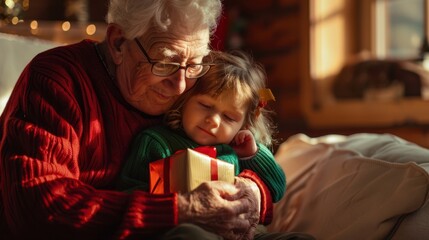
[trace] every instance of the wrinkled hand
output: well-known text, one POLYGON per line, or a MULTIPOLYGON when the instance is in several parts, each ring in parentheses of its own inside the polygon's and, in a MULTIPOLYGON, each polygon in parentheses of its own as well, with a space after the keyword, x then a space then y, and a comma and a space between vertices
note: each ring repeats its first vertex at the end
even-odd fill
POLYGON ((236 135, 233 140, 232 144, 231 144, 238 157, 241 158, 250 157, 256 154, 257 150, 258 150, 256 142, 252 133, 248 130, 240 130, 236 135))
POLYGON ((259 222, 260 212, 261 200, 261 196, 260 191, 257 185, 251 180, 247 178, 237 177, 235 179, 235 184, 238 188, 243 189, 249 189, 246 194, 249 194, 245 197, 247 197, 251 203, 253 207, 253 211, 249 211, 247 216, 241 216, 249 220, 250 226, 248 230, 242 237, 243 240, 253 239, 257 225, 259 222))
POLYGON ((219 181, 205 182, 191 192, 179 195, 178 199, 179 217, 179 223, 190 223, 195 224, 211 232, 218 234, 227 240, 248 239, 253 238, 255 227, 259 220, 260 194, 256 184, 249 180, 237 177, 235 185, 219 181), (256 195, 255 187, 258 192, 256 195))

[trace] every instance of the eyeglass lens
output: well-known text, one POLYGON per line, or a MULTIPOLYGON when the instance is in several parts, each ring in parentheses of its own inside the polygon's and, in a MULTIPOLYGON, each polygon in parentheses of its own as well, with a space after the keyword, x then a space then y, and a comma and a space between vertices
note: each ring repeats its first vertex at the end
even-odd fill
POLYGON ((171 63, 155 62, 157 63, 153 63, 152 70, 153 74, 160 76, 168 76, 173 74, 179 70, 180 69, 185 69, 185 77, 188 78, 197 78, 202 76, 207 73, 211 66, 210 65, 200 64, 192 64, 188 65, 185 67, 177 63, 171 63))

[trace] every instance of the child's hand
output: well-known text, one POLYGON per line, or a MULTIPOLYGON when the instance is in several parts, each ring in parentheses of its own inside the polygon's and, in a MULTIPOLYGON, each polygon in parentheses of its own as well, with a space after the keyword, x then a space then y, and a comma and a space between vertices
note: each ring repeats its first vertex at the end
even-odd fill
POLYGON ((231 144, 233 149, 234 149, 238 157, 241 158, 251 157, 255 155, 258 149, 253 134, 248 130, 240 130, 236 135, 233 140, 231 144))

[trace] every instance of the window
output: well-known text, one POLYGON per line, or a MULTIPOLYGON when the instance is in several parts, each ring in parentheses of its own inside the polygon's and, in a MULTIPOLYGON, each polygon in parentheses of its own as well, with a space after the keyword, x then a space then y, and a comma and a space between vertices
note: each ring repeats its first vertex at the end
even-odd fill
POLYGON ((425 40, 426 24, 425 25, 426 8, 426 0, 375 0, 375 41, 376 45, 375 50, 378 57, 414 59, 418 58, 420 56, 422 47, 425 40))
MULTIPOLYGON (((301 2, 307 3, 308 22, 303 22, 303 29, 307 27, 309 32, 305 32, 304 44, 309 46, 308 52, 303 51, 303 57, 305 64, 303 70, 302 104, 307 123, 310 127, 319 128, 378 127, 415 123, 429 124, 429 116, 421 113, 429 107, 429 93, 422 93, 422 97, 397 98, 393 101, 383 100, 377 101, 360 98, 348 99, 340 99, 335 97, 332 92, 332 82, 344 65, 360 59, 371 58, 394 58, 404 60, 421 60, 421 50, 425 37, 429 34, 428 13, 428 0, 309 0, 301 2)), ((429 53, 427 59, 429 65, 429 53)), ((420 61, 414 63, 420 64, 420 61)))

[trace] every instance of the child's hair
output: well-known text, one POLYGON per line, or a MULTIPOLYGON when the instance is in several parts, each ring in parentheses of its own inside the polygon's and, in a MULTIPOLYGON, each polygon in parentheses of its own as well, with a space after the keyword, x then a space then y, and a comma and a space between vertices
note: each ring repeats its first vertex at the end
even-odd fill
POLYGON ((235 50, 228 53, 225 52, 213 51, 207 56, 206 62, 210 62, 214 63, 207 74, 201 77, 192 88, 180 96, 165 116, 165 121, 168 126, 173 129, 178 129, 182 128, 181 117, 182 108, 189 98, 195 95, 202 95, 209 94, 213 97, 216 98, 226 91, 231 91, 243 101, 248 102, 248 107, 243 125, 252 132, 256 141, 267 146, 273 145, 273 134, 276 129, 269 115, 273 112, 259 106, 260 100, 259 91, 265 88, 266 73, 261 65, 256 63, 250 56, 242 51, 235 50))

